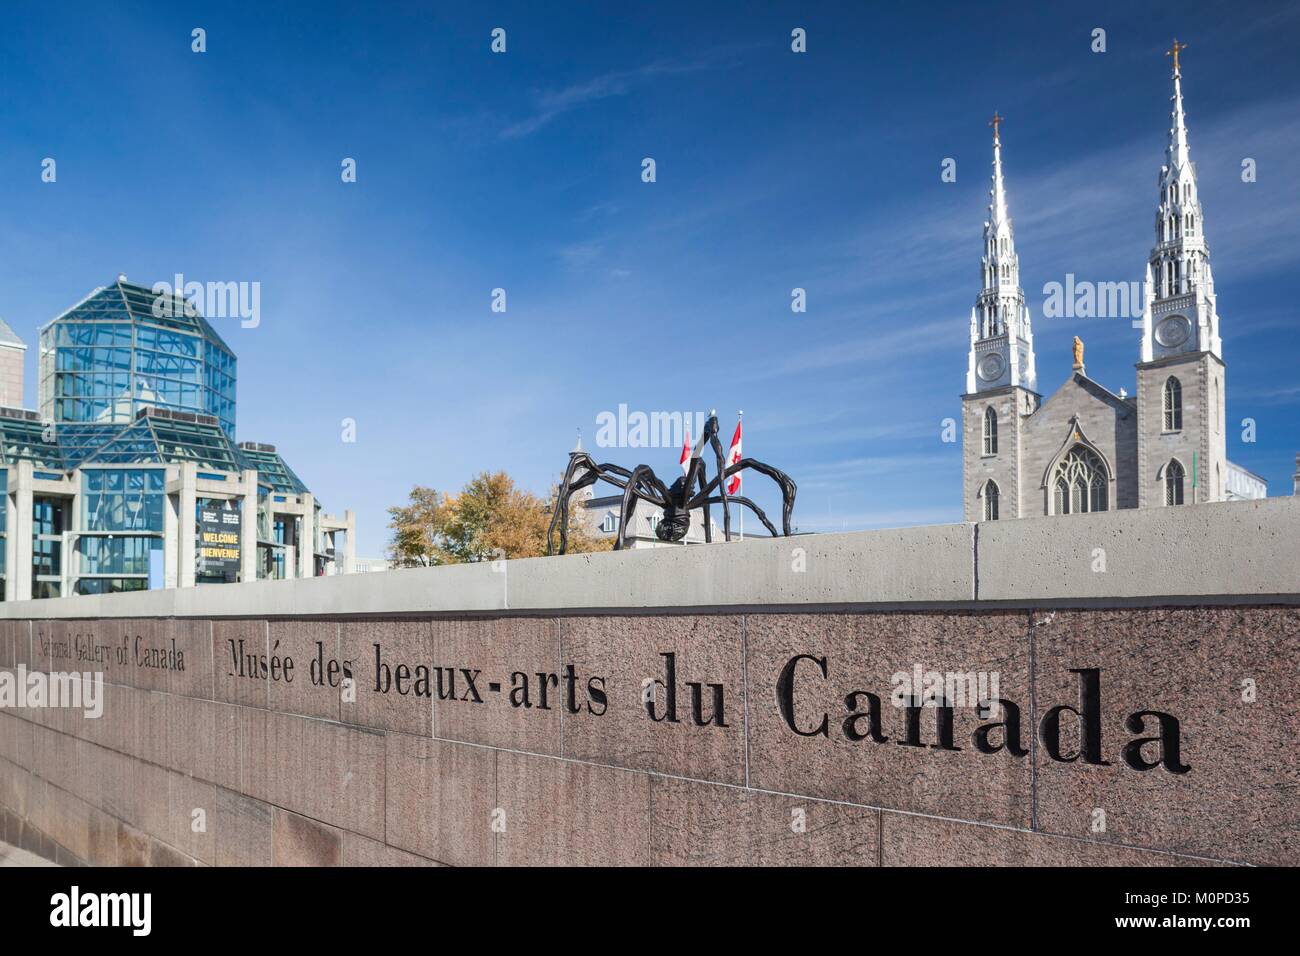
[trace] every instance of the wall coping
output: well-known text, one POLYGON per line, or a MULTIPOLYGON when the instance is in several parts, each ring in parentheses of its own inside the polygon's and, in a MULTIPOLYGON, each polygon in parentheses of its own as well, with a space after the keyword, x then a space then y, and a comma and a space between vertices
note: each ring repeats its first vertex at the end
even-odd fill
POLYGON ((653 549, 301 579, 0 603, 0 619, 444 614, 451 615, 653 611, 923 609, 934 607, 1127 606, 1170 604, 1274 603, 1300 604, 1300 498, 1290 497, 1079 515, 746 540, 725 545, 653 549))

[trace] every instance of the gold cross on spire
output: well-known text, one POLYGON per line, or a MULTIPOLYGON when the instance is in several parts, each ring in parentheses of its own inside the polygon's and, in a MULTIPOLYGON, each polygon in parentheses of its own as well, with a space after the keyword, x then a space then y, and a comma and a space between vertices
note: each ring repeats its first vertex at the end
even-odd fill
POLYGON ((1166 55, 1172 56, 1173 60, 1173 68, 1175 72, 1179 71, 1179 54, 1182 50, 1187 48, 1187 43, 1180 43, 1175 37, 1170 50, 1166 51, 1166 55))
POLYGON ((1005 121, 1005 118, 1000 116, 996 110, 988 125, 990 125, 994 130, 995 141, 999 140, 999 125, 1005 121))

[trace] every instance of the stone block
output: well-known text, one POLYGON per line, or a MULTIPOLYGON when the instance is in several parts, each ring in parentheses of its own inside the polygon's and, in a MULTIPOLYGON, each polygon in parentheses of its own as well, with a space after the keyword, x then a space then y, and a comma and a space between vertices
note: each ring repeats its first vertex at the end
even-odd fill
POLYGON ((564 715, 562 756, 623 767, 737 784, 745 782, 745 722, 741 616, 572 617, 560 620, 563 660, 574 667, 582 703, 578 713, 564 715), (654 718, 642 700, 648 688, 654 691, 654 718), (672 680, 667 680, 671 654, 672 680))
POLYGON ((216 802, 213 835, 215 866, 268 866, 272 864, 272 809, 270 805, 221 787, 216 789, 216 802))
POLYGON ((272 857, 274 866, 341 866, 343 834, 339 829, 277 807, 272 810, 272 857))
POLYGON ((1072 712, 1060 711, 1060 758, 1055 760, 1042 738, 1035 751, 1038 828, 1046 831, 1243 863, 1289 865, 1300 863, 1300 807, 1295 782, 1300 771, 1300 687, 1294 679, 1294 662, 1300 659, 1300 607, 1230 607, 1060 611, 1035 615, 1035 713, 1042 715, 1062 704, 1096 717, 1098 764, 1081 747, 1080 721, 1072 712), (1088 680, 1077 670, 1096 674, 1096 704, 1087 706, 1088 680))
POLYGON ((424 736, 433 735, 433 697, 436 681, 430 670, 434 663, 433 643, 429 621, 345 621, 341 633, 341 659, 346 662, 355 684, 351 702, 344 696, 341 706, 342 719, 348 723, 424 736))
POLYGON ((1160 867, 1198 865, 1200 861, 1174 855, 1028 831, 883 811, 882 817, 882 844, 881 865, 896 867, 1032 867, 1055 866, 1084 867, 1160 867))
POLYGON ((746 616, 749 705, 749 782, 753 787, 887 808, 1028 827, 1031 786, 1029 662, 1026 613, 1000 612, 771 615, 746 616), (955 706, 898 707, 894 690, 924 696, 927 675, 939 675, 935 687, 955 706), (978 713, 981 673, 985 692, 993 694, 995 674, 998 696, 1010 703, 1006 712, 984 719, 978 713), (1006 727, 990 730, 977 739, 980 728, 1019 717, 1020 731, 1008 746, 1006 727), (919 669, 921 687, 912 686, 919 669))
MULTIPOLYGON (((557 622, 551 618, 507 618, 434 621, 433 628, 436 661, 446 670, 455 670, 457 693, 452 694, 450 682, 446 689, 448 698, 434 701, 434 720, 437 737, 537 753, 558 754, 560 749, 560 727, 566 707, 568 680, 561 666, 560 641, 557 622), (470 691, 464 672, 477 675, 475 689, 470 691)), ((585 681, 579 692, 581 701, 586 699, 585 681)))
POLYGON ((269 677, 261 673, 260 660, 269 657, 267 638, 268 623, 260 619, 212 621, 212 655, 214 663, 214 696, 216 700, 244 706, 264 708, 268 707, 269 677))
POLYGON ((554 758, 503 751, 498 754, 498 802, 501 812, 497 843, 499 864, 508 866, 543 865, 643 866, 649 864, 650 802, 650 775, 554 758))
POLYGON ((386 843, 439 862, 455 865, 492 865, 495 861, 496 834, 492 827, 496 803, 496 767, 498 752, 491 749, 390 732, 387 736, 386 843))
POLYGON ((875 809, 655 776, 651 781, 651 853, 654 866, 876 866, 879 847, 879 812, 875 809))
POLYGON ((333 621, 309 620, 296 621, 270 621, 268 637, 268 666, 270 673, 268 696, 270 710, 338 721, 340 717, 340 694, 338 686, 331 686, 328 681, 328 664, 339 659, 339 624, 333 621))

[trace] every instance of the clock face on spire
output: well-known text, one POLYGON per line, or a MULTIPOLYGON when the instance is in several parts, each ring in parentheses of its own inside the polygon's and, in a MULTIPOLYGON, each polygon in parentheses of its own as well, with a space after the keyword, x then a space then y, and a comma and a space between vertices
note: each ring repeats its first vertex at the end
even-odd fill
POLYGON ((1175 348, 1184 344, 1189 338, 1191 331, 1190 322, 1182 315, 1172 315, 1160 321, 1155 330, 1155 339, 1160 346, 1167 348, 1175 348))
POLYGON ((978 368, 979 377, 984 381, 991 382, 998 380, 1004 373, 1007 364, 999 353, 991 353, 984 356, 979 363, 978 368))

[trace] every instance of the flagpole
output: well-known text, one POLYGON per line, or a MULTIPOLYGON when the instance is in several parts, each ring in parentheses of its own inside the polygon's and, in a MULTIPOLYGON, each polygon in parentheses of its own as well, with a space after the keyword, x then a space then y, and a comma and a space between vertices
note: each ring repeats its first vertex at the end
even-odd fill
MULTIPOLYGON (((740 513, 740 541, 744 541, 744 518, 746 509, 742 506, 740 513)), ((738 410, 738 428, 743 420, 743 410, 738 410)))

